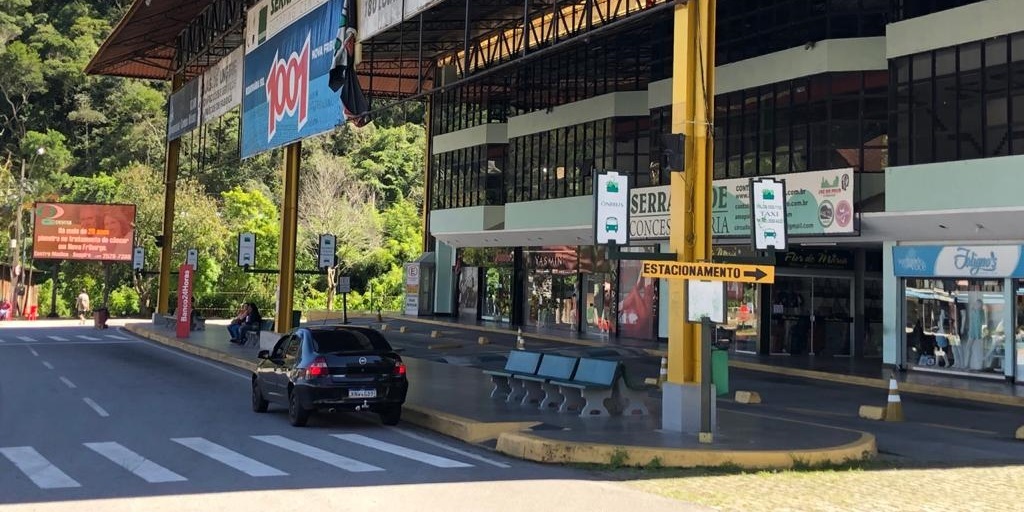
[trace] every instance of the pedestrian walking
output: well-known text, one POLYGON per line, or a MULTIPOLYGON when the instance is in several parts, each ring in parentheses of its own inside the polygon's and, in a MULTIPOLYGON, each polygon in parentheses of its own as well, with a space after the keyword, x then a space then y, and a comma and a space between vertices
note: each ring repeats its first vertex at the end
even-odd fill
POLYGON ((86 316, 87 316, 90 310, 90 299, 85 289, 83 288, 78 296, 76 300, 76 309, 80 321, 80 325, 84 325, 86 316))

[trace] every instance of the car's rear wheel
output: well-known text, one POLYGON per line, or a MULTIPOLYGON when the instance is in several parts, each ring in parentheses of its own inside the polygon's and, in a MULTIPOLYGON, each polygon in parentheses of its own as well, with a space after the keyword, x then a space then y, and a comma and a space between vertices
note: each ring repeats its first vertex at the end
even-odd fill
POLYGON ((311 411, 308 410, 302 407, 299 403, 297 395, 293 390, 289 390, 289 397, 288 416, 291 426, 302 427, 307 424, 311 411))
POLYGON ((392 426, 396 425, 400 422, 402 410, 400 406, 392 406, 381 410, 379 413, 380 418, 383 424, 392 426))
POLYGON ((263 413, 268 410, 269 403, 263 396, 262 392, 256 379, 254 378, 252 382, 252 408, 254 412, 263 413))

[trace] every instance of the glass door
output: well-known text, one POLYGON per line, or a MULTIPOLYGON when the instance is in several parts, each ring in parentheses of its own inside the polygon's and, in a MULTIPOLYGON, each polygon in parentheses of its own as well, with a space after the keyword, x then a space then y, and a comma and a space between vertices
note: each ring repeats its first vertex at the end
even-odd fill
POLYGON ((512 273, 511 268, 503 267, 487 268, 484 273, 483 286, 483 304, 480 316, 482 320, 498 322, 509 322, 511 310, 511 293, 512 273))
POLYGON ((813 279, 809 277, 778 276, 772 288, 772 307, 770 341, 769 349, 771 354, 781 354, 800 355, 809 353, 811 337, 811 316, 813 279))
POLYGON ((852 278, 814 278, 812 295, 813 307, 812 327, 813 339, 811 355, 838 356, 851 356, 851 336, 853 321, 851 312, 852 294, 852 278))

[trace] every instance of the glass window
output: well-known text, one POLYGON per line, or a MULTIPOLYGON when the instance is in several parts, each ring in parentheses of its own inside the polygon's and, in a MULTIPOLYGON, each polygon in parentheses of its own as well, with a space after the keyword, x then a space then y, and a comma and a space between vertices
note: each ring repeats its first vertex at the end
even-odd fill
POLYGON ((906 279, 905 284, 905 335, 908 364, 923 368, 983 373, 1003 373, 1006 348, 1006 327, 1003 322, 1004 302, 1003 280, 948 279, 906 279))
POLYGON ((756 353, 759 336, 760 300, 760 286, 755 284, 730 282, 726 284, 728 318, 726 324, 723 328, 731 339, 736 351, 741 352, 756 353))
POLYGON ((343 353, 366 352, 390 352, 391 348, 387 341, 376 331, 360 329, 338 329, 334 330, 318 330, 312 331, 315 348, 318 353, 343 353))

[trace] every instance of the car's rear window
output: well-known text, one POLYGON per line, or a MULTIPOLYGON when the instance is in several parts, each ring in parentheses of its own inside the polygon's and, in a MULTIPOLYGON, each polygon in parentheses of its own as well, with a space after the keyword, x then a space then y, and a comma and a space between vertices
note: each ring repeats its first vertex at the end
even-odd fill
POLYGON ((385 339, 376 332, 370 331, 341 329, 329 331, 313 331, 312 335, 318 352, 323 353, 352 352, 365 352, 369 351, 384 352, 392 351, 390 346, 385 339))

